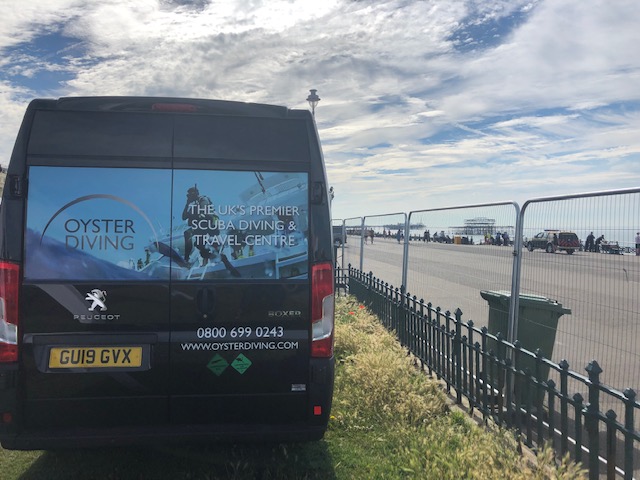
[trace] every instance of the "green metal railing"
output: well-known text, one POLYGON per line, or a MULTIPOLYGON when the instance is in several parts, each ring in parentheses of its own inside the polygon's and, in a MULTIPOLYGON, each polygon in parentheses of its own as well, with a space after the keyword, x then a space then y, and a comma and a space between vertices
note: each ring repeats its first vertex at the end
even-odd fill
POLYGON ((532 352, 521 347, 518 341, 509 344, 500 333, 492 336, 486 327, 477 329, 471 320, 464 323, 460 309, 451 313, 411 295, 349 265, 346 269, 336 269, 336 283, 344 287, 380 319, 385 327, 396 334, 399 340, 417 359, 424 370, 445 382, 447 391, 455 396, 458 404, 466 396, 472 413, 476 410, 486 419, 492 418, 497 424, 514 429, 529 448, 540 449, 549 442, 561 454, 569 453, 588 468, 590 480, 603 475, 610 479, 620 476, 626 479, 633 479, 634 468, 639 468, 640 432, 634 428, 640 405, 632 388, 621 392, 600 383, 601 368, 595 360, 586 365, 587 377, 572 371, 565 360, 557 364, 543 357, 540 351, 532 352), (600 411, 600 401, 606 397, 621 405, 623 419, 619 420, 614 410, 600 411), (578 384, 587 396, 568 392, 569 379, 572 385, 578 384))

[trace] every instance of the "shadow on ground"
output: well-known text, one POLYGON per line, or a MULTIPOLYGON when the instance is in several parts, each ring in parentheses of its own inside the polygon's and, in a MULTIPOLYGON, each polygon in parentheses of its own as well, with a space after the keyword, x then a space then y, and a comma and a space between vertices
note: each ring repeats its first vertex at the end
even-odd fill
POLYGON ((124 448, 111 448, 84 450, 45 451, 18 479, 37 479, 158 479, 169 478, 173 480, 186 479, 276 479, 281 478, 336 479, 332 459, 324 440, 310 443, 288 444, 242 444, 236 445, 216 444, 174 447, 124 448))

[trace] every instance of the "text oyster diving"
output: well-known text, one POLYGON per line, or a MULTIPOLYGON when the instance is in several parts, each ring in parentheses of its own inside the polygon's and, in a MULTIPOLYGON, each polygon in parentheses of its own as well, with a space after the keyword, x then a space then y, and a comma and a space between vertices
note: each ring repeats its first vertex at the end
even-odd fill
MULTIPOLYGON (((296 223, 292 220, 273 219, 269 220, 263 219, 259 220, 249 219, 227 220, 215 217, 211 218, 196 218, 186 224, 194 230, 193 239, 210 245, 251 246, 264 246, 275 245, 292 246, 297 245, 297 238, 286 234, 296 230, 296 223), (282 234, 273 236, 258 234, 223 234, 212 235, 208 233, 200 234, 197 231, 232 231, 237 233, 249 231, 269 231, 282 234)), ((101 218, 79 219, 71 218, 64 222, 66 247, 71 249, 106 250, 134 250, 134 237, 136 233, 134 220, 128 219, 109 219, 101 218)), ((285 217, 290 219, 299 214, 299 206, 257 206, 233 205, 223 207, 219 210, 226 214, 285 217)), ((199 215, 215 215, 216 211, 213 205, 194 205, 189 205, 190 212, 199 215)))

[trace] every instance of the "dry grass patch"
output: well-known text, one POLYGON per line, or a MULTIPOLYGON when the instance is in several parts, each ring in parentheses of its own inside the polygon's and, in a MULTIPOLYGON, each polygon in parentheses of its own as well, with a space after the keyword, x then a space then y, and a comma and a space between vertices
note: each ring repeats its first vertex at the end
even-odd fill
POLYGON ((341 297, 337 302, 345 302, 338 311, 342 312, 346 306, 347 314, 338 319, 338 332, 336 336, 336 358, 340 367, 337 373, 335 400, 337 404, 335 419, 346 427, 365 428, 369 425, 398 424, 418 425, 447 411, 447 400, 439 390, 438 385, 413 367, 410 358, 395 339, 379 322, 376 317, 370 314, 353 300, 341 297), (348 408, 339 408, 340 404, 348 408))
POLYGON ((570 479, 585 478, 585 472, 566 458, 557 468, 551 449, 538 457, 538 465, 530 465, 518 452, 518 445, 513 432, 496 428, 489 429, 480 427, 459 411, 452 411, 439 383, 415 367, 413 360, 390 332, 353 297, 338 297, 336 305, 336 358, 337 362, 334 404, 330 434, 341 432, 343 436, 352 435, 367 443, 366 451, 352 450, 350 461, 355 465, 367 465, 366 459, 355 460, 356 455, 385 456, 386 464, 379 467, 378 474, 392 478, 456 479, 462 478, 487 479, 570 479))

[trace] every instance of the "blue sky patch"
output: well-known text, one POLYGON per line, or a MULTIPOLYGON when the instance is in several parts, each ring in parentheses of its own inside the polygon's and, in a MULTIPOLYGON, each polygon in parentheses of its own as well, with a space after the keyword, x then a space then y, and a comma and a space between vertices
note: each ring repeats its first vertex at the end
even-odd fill
POLYGON ((77 39, 65 36, 57 31, 47 33, 34 37, 31 41, 22 43, 5 49, 3 53, 8 62, 0 74, 0 78, 5 81, 19 82, 23 86, 35 91, 49 91, 74 77, 74 73, 69 70, 68 57, 81 57, 84 53, 84 42, 77 39))
POLYGON ((501 44, 507 36, 525 22, 531 11, 524 11, 520 10, 514 12, 510 15, 497 18, 484 19, 474 14, 464 18, 461 22, 461 26, 447 39, 453 43, 456 50, 462 53, 485 49, 497 46, 501 44))

